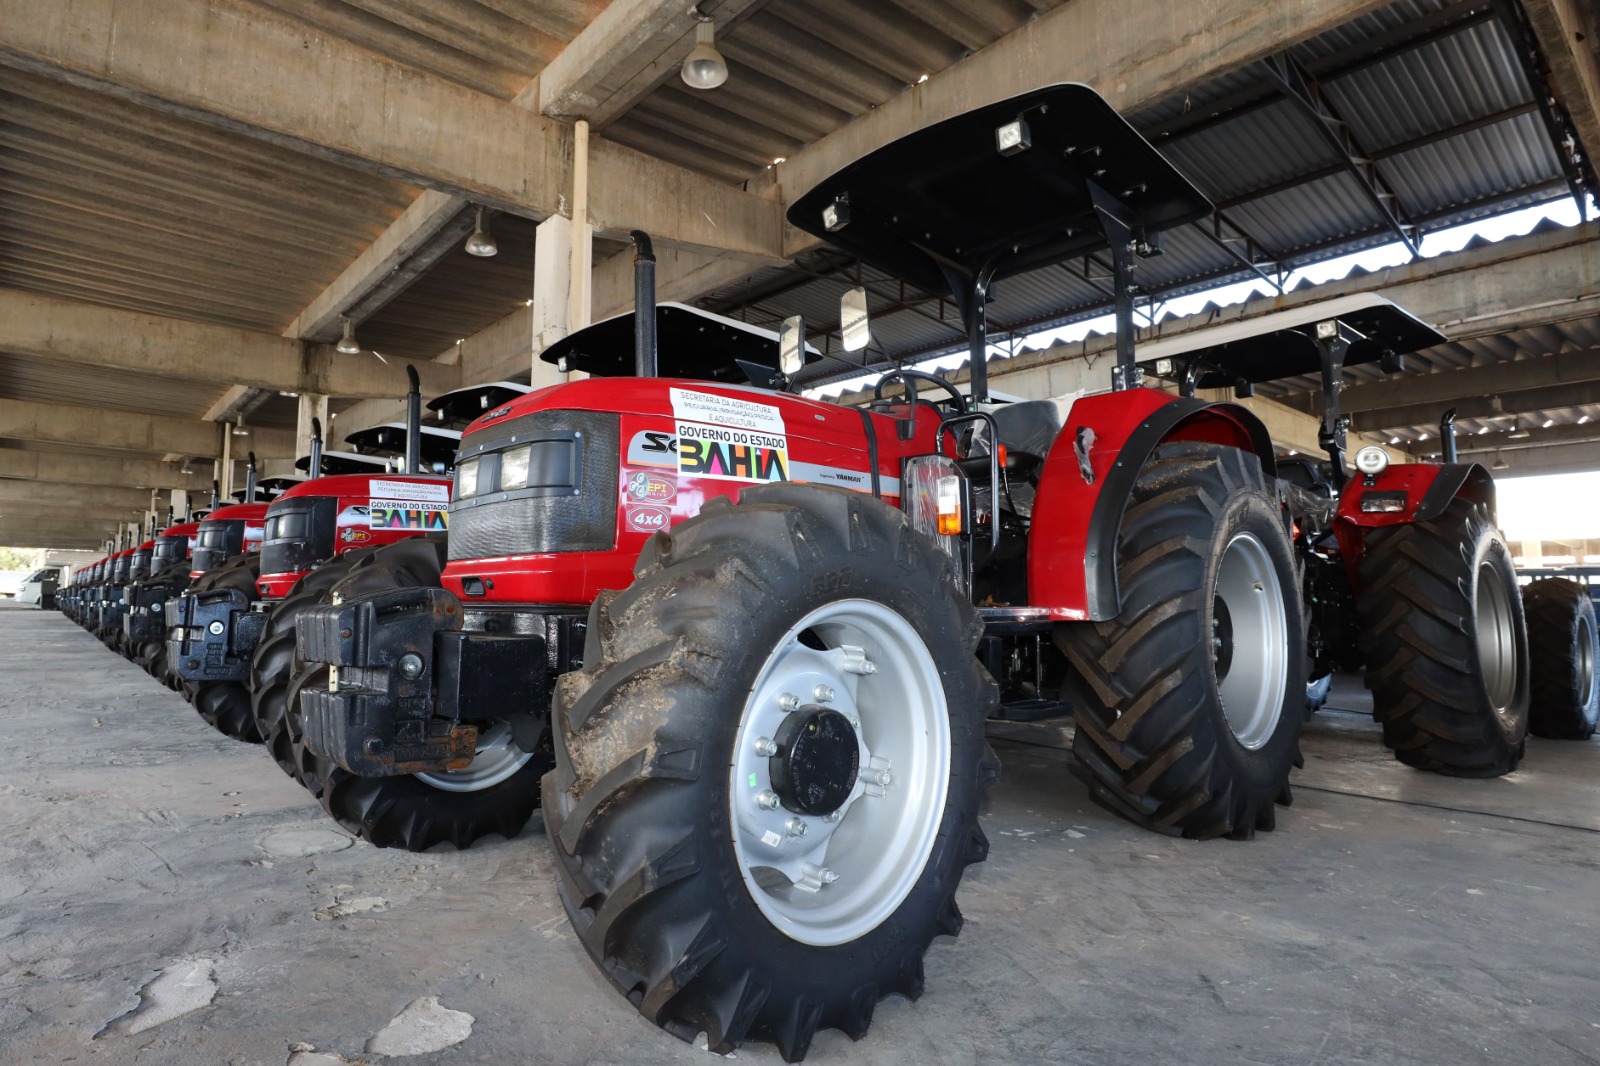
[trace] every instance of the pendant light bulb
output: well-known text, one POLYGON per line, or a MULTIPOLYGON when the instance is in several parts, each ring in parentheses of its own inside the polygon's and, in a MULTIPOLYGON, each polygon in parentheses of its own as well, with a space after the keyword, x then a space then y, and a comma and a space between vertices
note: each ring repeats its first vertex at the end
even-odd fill
POLYGON ((343 321, 343 334, 336 346, 336 351, 342 354, 352 355, 359 354, 362 350, 353 333, 353 324, 349 318, 345 317, 343 321))
POLYGON ((482 207, 478 207, 476 211, 474 231, 468 236, 464 246, 465 250, 469 255, 486 258, 495 256, 498 251, 498 246, 493 237, 484 227, 484 211, 482 207))
POLYGON ((728 64, 714 46, 715 24, 714 20, 707 18, 696 25, 696 45, 684 59, 681 70, 681 78, 689 87, 701 90, 715 89, 725 83, 729 75, 728 64))

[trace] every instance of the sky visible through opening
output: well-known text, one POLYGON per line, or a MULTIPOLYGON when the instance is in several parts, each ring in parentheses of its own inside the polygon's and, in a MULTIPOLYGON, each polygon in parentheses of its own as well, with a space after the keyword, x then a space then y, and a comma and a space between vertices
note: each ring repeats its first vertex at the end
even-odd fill
MULTIPOLYGON (((1497 479, 1499 518, 1509 541, 1600 539, 1600 473, 1596 472, 1497 479)), ((1457 252, 1476 236, 1493 242, 1524 235, 1546 219, 1566 227, 1580 223, 1577 202, 1566 198, 1426 234, 1419 250, 1423 259, 1457 252)), ((1400 241, 1292 270, 1284 282, 1285 292, 1306 285, 1319 285, 1345 278, 1355 269, 1378 270, 1410 263, 1410 255, 1400 241)), ((1175 298, 1160 305, 1153 321, 1196 314, 1208 304, 1234 306, 1255 295, 1274 295, 1277 290, 1258 278, 1175 298)), ((999 359, 1064 342, 1076 342, 1094 334, 1108 334, 1114 330, 1114 316, 1107 315, 1028 335, 1012 349, 1010 344, 990 345, 990 359, 999 359)), ((880 371, 806 390, 806 396, 830 397, 868 387, 884 373, 880 371)), ((952 369, 967 363, 965 350, 911 364, 927 371, 952 369)), ((1600 554, 1591 559, 1561 557, 1558 563, 1600 563, 1600 554)), ((1141 306, 1134 318, 1141 327, 1148 324, 1141 306)), ((1596 217, 1595 205, 1591 199, 1589 217, 1596 217)))

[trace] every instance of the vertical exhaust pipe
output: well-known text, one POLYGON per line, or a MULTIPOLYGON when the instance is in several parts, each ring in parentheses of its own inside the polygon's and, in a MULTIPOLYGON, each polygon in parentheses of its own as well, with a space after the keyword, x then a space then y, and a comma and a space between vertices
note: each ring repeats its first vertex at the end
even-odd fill
POLYGON ((421 441, 421 397, 419 376, 413 365, 408 364, 406 369, 409 381, 409 387, 406 397, 406 421, 405 474, 422 474, 420 453, 421 441))
POLYGON ((636 230, 630 233, 636 245, 635 273, 636 375, 641 378, 657 377, 656 262, 650 237, 642 231, 636 230))
POLYGON ((311 423, 312 429, 308 470, 309 477, 314 479, 321 476, 323 441, 320 419, 312 416, 311 423))
POLYGON ((1455 464, 1458 460, 1454 423, 1457 409, 1452 407, 1445 412, 1441 418, 1439 426, 1441 445, 1441 457, 1443 462, 1447 464, 1455 464))
POLYGON ((220 503, 220 481, 214 478, 210 504, 210 510, 216 510, 220 503))
POLYGON ((248 457, 246 473, 245 502, 254 504, 256 495, 257 473, 257 464, 254 451, 247 452, 248 457))

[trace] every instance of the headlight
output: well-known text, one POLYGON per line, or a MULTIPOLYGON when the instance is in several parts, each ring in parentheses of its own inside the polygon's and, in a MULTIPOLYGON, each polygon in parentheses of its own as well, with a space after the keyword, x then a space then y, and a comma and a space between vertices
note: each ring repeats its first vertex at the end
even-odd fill
POLYGON ((480 460, 475 458, 463 463, 457 469, 455 482, 457 498, 466 498, 475 494, 477 490, 478 472, 480 460))
POLYGON ((524 445, 504 452, 500 459, 499 490, 505 490, 526 487, 527 483, 532 445, 524 445))
POLYGON ((1357 452, 1355 458, 1355 466, 1363 475, 1374 476, 1383 472, 1389 464, 1390 459, 1387 453, 1383 448, 1376 446, 1367 446, 1357 452))

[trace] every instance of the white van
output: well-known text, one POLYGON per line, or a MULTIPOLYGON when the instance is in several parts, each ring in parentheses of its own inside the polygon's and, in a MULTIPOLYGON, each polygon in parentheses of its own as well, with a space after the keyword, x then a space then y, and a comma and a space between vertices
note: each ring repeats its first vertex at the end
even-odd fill
POLYGON ((45 567, 34 572, 24 579, 19 586, 16 596, 17 602, 49 609, 54 607, 54 600, 62 574, 62 567, 45 567))

